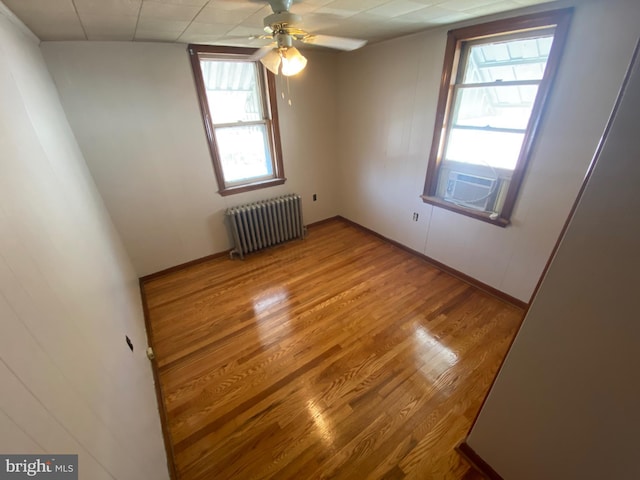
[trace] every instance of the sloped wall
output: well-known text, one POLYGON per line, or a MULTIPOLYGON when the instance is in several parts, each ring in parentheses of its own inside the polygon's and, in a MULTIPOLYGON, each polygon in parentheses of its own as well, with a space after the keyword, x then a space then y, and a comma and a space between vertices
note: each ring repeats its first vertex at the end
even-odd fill
POLYGON ((529 312, 468 439, 468 444, 506 480, 623 479, 640 478, 640 465, 637 460, 638 428, 640 424, 640 378, 637 371, 640 334, 637 297, 639 292, 640 198, 637 193, 640 180, 640 139, 638 135, 640 104, 640 59, 636 59, 633 73, 600 155, 571 222, 529 312))
POLYGON ((150 364, 145 356, 146 338, 136 276, 91 177, 59 101, 58 94, 41 55, 38 42, 0 3, 0 384, 0 450, 4 453, 60 453, 79 454, 80 479, 168 479, 166 462, 150 364), (134 353, 125 344, 125 334, 133 340, 134 353))

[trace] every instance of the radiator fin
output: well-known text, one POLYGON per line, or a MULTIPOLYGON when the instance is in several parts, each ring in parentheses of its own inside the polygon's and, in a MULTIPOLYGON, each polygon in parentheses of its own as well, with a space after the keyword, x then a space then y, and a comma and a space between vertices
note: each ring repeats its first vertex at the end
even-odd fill
POLYGON ((295 194, 290 194, 280 197, 229 208, 226 213, 235 245, 231 255, 236 254, 243 258, 245 254, 260 250, 290 240, 304 237, 306 230, 303 223, 301 197, 295 194))

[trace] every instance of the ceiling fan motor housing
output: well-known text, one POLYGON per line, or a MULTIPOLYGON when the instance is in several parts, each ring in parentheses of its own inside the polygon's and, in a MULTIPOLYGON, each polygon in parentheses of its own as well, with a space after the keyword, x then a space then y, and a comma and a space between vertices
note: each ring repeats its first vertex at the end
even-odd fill
POLYGON ((265 31, 269 33, 272 32, 285 31, 289 27, 295 27, 301 24, 301 16, 288 12, 278 12, 270 15, 264 18, 265 31))
POLYGON ((275 13, 285 12, 289 11, 292 4, 292 0, 269 0, 272 10, 275 13))
POLYGON ((279 32, 274 34, 274 38, 276 42, 278 48, 289 48, 293 46, 293 40, 291 35, 287 33, 279 33, 279 32))

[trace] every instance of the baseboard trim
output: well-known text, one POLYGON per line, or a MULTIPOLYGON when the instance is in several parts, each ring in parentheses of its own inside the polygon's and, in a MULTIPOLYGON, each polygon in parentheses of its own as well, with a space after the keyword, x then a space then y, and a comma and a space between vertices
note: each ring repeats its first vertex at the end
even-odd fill
POLYGON ((484 283, 472 277, 449 266, 393 240, 342 216, 338 216, 337 218, 377 237, 399 248, 419 257, 435 267, 491 295, 515 306, 519 308, 526 309, 528 304, 491 286, 484 283))
POLYGON ((320 226, 324 224, 329 223, 336 220, 342 219, 342 217, 338 216, 332 216, 315 222, 307 225, 307 228, 312 228, 320 226))
MULTIPOLYGON (((515 306, 526 310, 529 304, 478 280, 468 275, 430 257, 408 247, 381 234, 347 218, 337 215, 307 225, 307 228, 314 228, 336 220, 340 220, 369 233, 395 246, 424 260, 439 269, 457 278, 482 290, 491 295, 509 303, 515 306)), ((223 251, 192 260, 139 278, 141 285, 149 281, 154 280, 160 277, 225 256, 229 255, 231 249, 223 251)))
MULTIPOLYGON (((201 264, 214 259, 229 255, 232 249, 227 249, 227 250, 215 253, 196 259, 177 265, 168 268, 163 270, 140 277, 140 282, 144 283, 172 273, 174 273, 183 269, 201 264)), ((313 228, 340 218, 342 217, 334 216, 310 224, 305 227, 309 228, 313 228)))
POLYGON ((229 255, 231 249, 212 254, 193 260, 174 266, 168 268, 139 278, 141 284, 178 271, 182 270, 186 268, 198 265, 214 259, 229 255))
MULTIPOLYGON (((168 423, 168 417, 163 398, 164 396, 158 370, 157 359, 150 360, 151 364, 154 381, 154 385, 161 425, 169 475, 171 480, 177 480, 178 477, 175 462, 175 458, 168 423)), ((140 279, 139 284, 144 319, 147 337, 147 344, 155 351, 154 341, 151 326, 146 295, 142 279, 140 279)))
POLYGON ((456 451, 478 472, 490 480, 505 480, 485 461, 468 445, 466 441, 464 441, 456 447, 456 451))

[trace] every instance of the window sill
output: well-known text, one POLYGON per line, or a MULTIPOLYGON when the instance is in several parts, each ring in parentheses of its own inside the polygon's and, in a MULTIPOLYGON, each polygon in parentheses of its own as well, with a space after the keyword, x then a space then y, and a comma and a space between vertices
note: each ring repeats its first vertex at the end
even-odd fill
POLYGON ((436 197, 431 196, 421 195, 423 202, 476 219, 504 228, 510 224, 509 220, 501 217, 493 218, 490 217, 491 214, 487 212, 481 212, 450 203, 436 197))
POLYGON ((218 192, 220 195, 225 196, 241 193, 245 192, 284 184, 287 178, 275 178, 257 182, 246 184, 222 188, 218 192))

